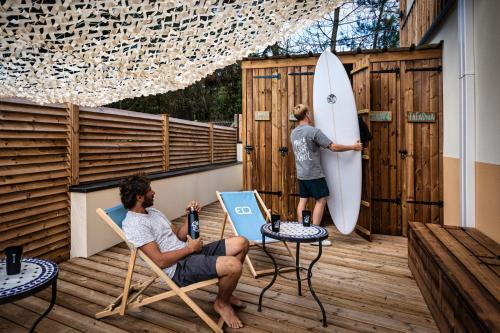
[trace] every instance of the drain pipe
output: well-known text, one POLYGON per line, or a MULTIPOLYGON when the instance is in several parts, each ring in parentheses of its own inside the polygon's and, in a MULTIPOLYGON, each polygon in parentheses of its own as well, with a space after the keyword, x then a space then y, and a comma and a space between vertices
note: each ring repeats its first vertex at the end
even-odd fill
POLYGON ((475 185, 475 152, 476 148, 475 117, 475 84, 474 51, 474 0, 458 0, 458 31, 459 53, 459 97, 460 119, 460 186, 461 208, 461 227, 475 227, 475 202, 476 198, 475 194, 476 190, 475 185))

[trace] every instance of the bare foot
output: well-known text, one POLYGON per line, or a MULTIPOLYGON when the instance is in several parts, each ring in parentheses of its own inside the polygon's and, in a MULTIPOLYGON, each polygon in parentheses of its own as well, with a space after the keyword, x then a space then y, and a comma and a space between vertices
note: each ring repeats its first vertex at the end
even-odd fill
POLYGON ((246 308, 246 304, 238 298, 232 295, 230 298, 230 304, 235 307, 242 309, 246 308))
POLYGON ((243 324, 241 320, 239 319, 234 311, 234 310, 230 304, 225 304, 221 302, 217 299, 214 303, 214 310, 221 316, 228 327, 236 329, 238 328, 242 328, 243 324))

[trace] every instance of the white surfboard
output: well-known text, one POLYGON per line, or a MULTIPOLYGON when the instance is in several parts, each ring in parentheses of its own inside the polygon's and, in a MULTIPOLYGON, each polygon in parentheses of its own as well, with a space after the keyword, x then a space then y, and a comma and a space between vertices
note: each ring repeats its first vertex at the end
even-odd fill
MULTIPOLYGON (((351 85, 347 74, 340 60, 327 49, 320 57, 315 69, 313 98, 314 114, 314 125, 318 128, 335 143, 350 145, 359 140, 360 136, 355 101, 351 85)), ((344 234, 352 233, 356 225, 360 208, 361 194, 362 170, 361 152, 352 151, 336 153, 326 149, 321 150, 321 163, 330 191, 330 195, 327 200, 329 210, 335 224, 339 231, 344 234)))

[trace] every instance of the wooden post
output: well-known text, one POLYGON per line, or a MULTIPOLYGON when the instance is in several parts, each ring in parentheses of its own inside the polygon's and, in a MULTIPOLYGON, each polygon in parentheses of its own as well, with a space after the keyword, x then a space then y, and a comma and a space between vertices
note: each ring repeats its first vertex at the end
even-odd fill
POLYGON ((70 185, 74 185, 79 183, 79 122, 79 106, 72 104, 67 104, 68 120, 68 140, 69 166, 69 173, 70 185))
POLYGON ((213 164, 214 162, 214 131, 213 124, 211 121, 209 124, 209 146, 210 160, 210 164, 213 164))
POLYGON ((168 171, 169 167, 169 115, 167 114, 162 114, 163 132, 163 143, 162 147, 163 151, 163 170, 164 172, 168 171))

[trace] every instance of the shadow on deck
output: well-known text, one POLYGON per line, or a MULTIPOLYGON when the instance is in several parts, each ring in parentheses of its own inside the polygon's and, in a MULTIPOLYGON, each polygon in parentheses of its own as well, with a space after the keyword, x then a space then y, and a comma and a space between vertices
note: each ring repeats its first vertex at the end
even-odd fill
MULTIPOLYGON (((313 271, 313 285, 326 310, 329 327, 325 328, 320 324, 321 313, 307 287, 303 285, 303 297, 297 296, 297 287, 295 282, 280 278, 265 295, 262 312, 257 312, 258 297, 261 290, 270 280, 270 276, 254 279, 246 266, 235 294, 248 304, 247 309, 237 311, 246 325, 240 332, 397 332, 438 332, 436 325, 409 270, 407 262, 407 239, 402 237, 375 235, 371 244, 356 235, 345 236, 337 232, 333 226, 328 226, 333 246, 326 248, 320 260, 313 271)), ((87 258, 74 258, 61 264, 58 285, 57 304, 49 315, 38 326, 37 332, 100 332, 104 333, 125 332, 210 332, 209 328, 177 297, 153 304, 139 311, 130 312, 122 318, 118 315, 99 320, 94 319, 94 314, 100 311, 122 292, 128 261, 128 250, 123 243, 87 258)), ((50 294, 49 288, 37 295, 14 303, 0 306, 0 332, 25 332, 48 305, 50 294)), ((201 233, 206 243, 218 239, 223 218, 223 213, 218 202, 205 206, 200 215, 201 233)), ((211 303, 215 298, 217 287, 213 286, 189 293, 202 308, 215 318, 211 303)), ((271 264, 262 250, 251 250, 251 255, 258 268, 269 268, 271 264)), ((317 247, 304 244, 301 248, 301 259, 305 265, 316 256, 317 247)), ((143 280, 152 274, 139 260, 135 270, 134 280, 143 280)), ((270 246, 279 263, 288 260, 287 255, 282 246, 270 246)), ((152 294, 168 289, 164 284, 154 284, 145 294, 152 294)), ((226 228, 226 237, 232 234, 231 228, 226 228)), ((181 223, 180 219, 173 222, 181 223)))

